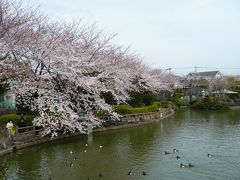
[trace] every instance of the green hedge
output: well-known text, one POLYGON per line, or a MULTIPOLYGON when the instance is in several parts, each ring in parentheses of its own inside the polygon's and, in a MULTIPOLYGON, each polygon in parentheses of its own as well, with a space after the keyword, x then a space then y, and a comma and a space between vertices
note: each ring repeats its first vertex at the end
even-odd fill
POLYGON ((161 101, 161 106, 162 108, 166 108, 170 107, 174 105, 174 103, 170 101, 164 100, 165 101, 161 101))
MULTIPOLYGON (((0 115, 0 125, 6 125, 7 123, 7 122, 11 121, 16 125, 17 125, 20 119, 20 115, 16 114, 8 114, 4 115, 0 115)), ((32 120, 33 120, 35 116, 31 115, 25 115, 25 121, 26 125, 32 125, 32 120)))
POLYGON ((224 102, 215 101, 211 102, 199 101, 196 102, 191 105, 191 108, 195 109, 210 110, 225 110, 229 109, 230 106, 228 106, 230 105, 224 102))
POLYGON ((115 111, 120 114, 131 114, 138 113, 151 112, 155 112, 157 109, 158 108, 162 105, 161 104, 160 102, 154 102, 153 104, 149 106, 145 106, 133 108, 132 106, 128 105, 120 105, 116 107, 115 106, 115 111))

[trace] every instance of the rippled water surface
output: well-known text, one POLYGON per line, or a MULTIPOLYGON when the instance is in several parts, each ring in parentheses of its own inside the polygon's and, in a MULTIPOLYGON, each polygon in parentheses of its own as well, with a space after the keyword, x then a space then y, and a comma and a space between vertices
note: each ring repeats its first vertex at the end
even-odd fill
POLYGON ((235 110, 220 112, 184 111, 178 112, 171 118, 158 122, 139 127, 117 130, 109 132, 98 133, 88 136, 87 135, 40 145, 21 150, 0 158, 0 179, 21 180, 41 179, 46 180, 50 179, 55 180, 94 180, 98 179, 107 180, 172 180, 178 179, 191 180, 236 180, 240 179, 240 108, 235 110), (180 168, 180 163, 186 164, 191 163, 195 165, 191 168, 180 168), (212 158, 207 156, 208 153, 213 154, 212 158), (175 147, 179 152, 172 152, 175 147), (127 176, 129 171, 132 172, 131 176, 127 176), (145 171, 147 175, 143 176, 142 171, 145 171), (171 152, 166 156, 165 151, 171 152), (177 154, 182 158, 176 159, 177 154), (100 172, 103 177, 98 177, 100 172), (70 151, 74 152, 71 155, 70 151))

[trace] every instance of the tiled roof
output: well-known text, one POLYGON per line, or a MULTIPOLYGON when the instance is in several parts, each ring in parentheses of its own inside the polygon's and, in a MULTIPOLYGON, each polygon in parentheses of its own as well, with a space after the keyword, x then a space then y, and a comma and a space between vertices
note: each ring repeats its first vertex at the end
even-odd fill
POLYGON ((205 72, 200 72, 194 73, 190 73, 186 76, 203 76, 201 77, 208 76, 214 76, 218 75, 216 74, 221 72, 217 71, 207 71, 205 72))

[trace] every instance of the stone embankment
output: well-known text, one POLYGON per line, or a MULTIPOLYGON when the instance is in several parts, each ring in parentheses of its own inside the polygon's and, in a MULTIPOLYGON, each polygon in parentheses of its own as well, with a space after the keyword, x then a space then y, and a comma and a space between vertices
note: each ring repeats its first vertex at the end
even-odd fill
MULTIPOLYGON (((40 136, 42 129, 32 126, 21 128, 16 128, 15 142, 12 144, 6 139, 2 139, 0 143, 0 147, 0 156, 10 153, 17 149, 20 149, 39 144, 55 140, 58 140, 75 136, 78 136, 82 134, 78 132, 71 134, 66 134, 56 137, 53 138, 49 137, 44 137, 40 136)), ((161 109, 157 112, 134 114, 123 115, 119 121, 106 120, 103 124, 103 126, 95 129, 93 129, 93 132, 105 131, 118 129, 138 126, 150 123, 150 122, 159 121, 166 118, 171 116, 174 114, 174 110, 170 108, 165 108, 167 109, 161 109)))

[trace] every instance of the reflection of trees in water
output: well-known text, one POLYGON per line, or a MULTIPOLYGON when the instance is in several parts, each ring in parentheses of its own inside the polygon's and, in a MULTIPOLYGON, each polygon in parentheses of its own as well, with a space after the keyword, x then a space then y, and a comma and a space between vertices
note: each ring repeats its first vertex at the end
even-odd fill
POLYGON ((8 164, 8 166, 7 166, 9 169, 8 175, 13 175, 15 172, 16 176, 16 177, 20 177, 25 176, 23 177, 28 177, 28 179, 32 179, 34 177, 39 177, 39 173, 38 175, 39 170, 41 167, 40 162, 42 153, 39 153, 37 149, 35 150, 27 149, 23 149, 25 150, 19 150, 19 152, 11 156, 7 156, 9 157, 8 164))
MULTIPOLYGON (((105 173, 118 174, 118 177, 123 176, 122 179, 126 178, 126 173, 129 169, 133 169, 135 166, 135 159, 139 160, 142 164, 146 163, 147 158, 144 154, 148 155, 156 143, 157 139, 161 136, 160 124, 159 122, 133 128, 118 130, 110 132, 98 133, 93 134, 93 140, 88 147, 84 147, 87 142, 87 136, 82 136, 70 139, 66 139, 62 141, 57 141, 32 147, 18 151, 16 153, 3 157, 4 161, 0 163, 1 172, 4 177, 18 177, 18 179, 31 179, 35 177, 39 177, 39 179, 47 179, 51 173, 53 179, 57 177, 57 179, 62 178, 68 178, 76 179, 81 176, 83 179, 87 179, 90 175, 90 179, 95 179, 93 175, 102 172, 105 176, 105 173), (72 160, 75 165, 69 170, 69 164, 72 160), (73 160, 74 156, 78 157, 76 163, 73 160), (74 152, 71 156, 70 149, 74 152), (87 149, 87 153, 84 153, 84 149, 87 149), (100 144, 104 147, 99 148, 100 144), (6 166, 9 170, 5 170, 6 166), (121 171, 122 175, 118 173, 121 171)), ((164 119, 163 126, 168 123, 164 119)))
POLYGON ((20 180, 22 176, 27 174, 30 177, 37 177, 38 174, 35 174, 35 172, 38 172, 39 165, 39 161, 33 153, 27 154, 28 156, 28 158, 26 158, 26 154, 24 152, 23 154, 19 153, 18 154, 14 153, 15 154, 6 155, 6 156, 2 158, 0 166, 1 170, 0 171, 0 177, 2 177, 2 179, 16 179, 17 176, 20 180))
POLYGON ((229 118, 229 123, 233 124, 236 125, 234 124, 239 124, 240 122, 240 108, 238 109, 236 109, 230 110, 228 114, 229 118))
POLYGON ((174 115, 174 117, 171 117, 175 120, 173 121, 182 122, 186 119, 184 118, 189 116, 189 111, 181 110, 180 111, 176 111, 174 115))
POLYGON ((174 117, 171 117, 158 122, 153 123, 139 127, 135 129, 131 129, 128 134, 129 138, 130 147, 133 152, 137 152, 140 154, 148 154, 151 150, 155 148, 156 144, 158 144, 166 140, 164 139, 169 139, 169 138, 175 130, 175 122, 173 118, 174 117))
POLYGON ((152 123, 154 124, 150 124, 135 128, 133 128, 129 131, 128 132, 129 144, 133 149, 134 150, 138 150, 142 151, 146 152, 144 151, 150 148, 148 147, 154 145, 154 141, 158 138, 159 133, 160 125, 159 123, 152 123))
POLYGON ((7 173, 6 170, 6 164, 5 163, 1 161, 0 166, 0 179, 4 179, 4 176, 5 178, 7 173))
MULTIPOLYGON (((191 120, 196 120, 196 122, 199 121, 199 120, 209 122, 207 121, 212 121, 214 125, 215 125, 218 127, 222 127, 222 128, 227 125, 228 126, 229 124, 236 125, 240 123, 240 109, 231 109, 233 110, 219 111, 205 111, 191 110, 190 113, 191 114, 190 116, 191 120)), ((210 124, 205 124, 208 125, 210 124)))

